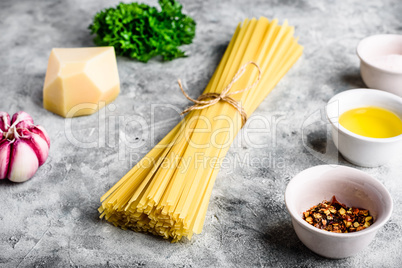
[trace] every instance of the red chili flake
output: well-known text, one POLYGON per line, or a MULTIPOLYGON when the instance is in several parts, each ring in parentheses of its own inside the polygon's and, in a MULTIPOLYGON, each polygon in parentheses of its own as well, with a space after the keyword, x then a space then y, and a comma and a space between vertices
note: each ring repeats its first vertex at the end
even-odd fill
POLYGON ((370 214, 368 210, 354 207, 348 207, 344 204, 338 201, 334 195, 331 202, 325 200, 322 202, 303 213, 303 218, 306 222, 315 227, 320 229, 325 230, 332 232, 341 233, 354 232, 362 230, 368 227, 373 224, 373 218, 370 214))

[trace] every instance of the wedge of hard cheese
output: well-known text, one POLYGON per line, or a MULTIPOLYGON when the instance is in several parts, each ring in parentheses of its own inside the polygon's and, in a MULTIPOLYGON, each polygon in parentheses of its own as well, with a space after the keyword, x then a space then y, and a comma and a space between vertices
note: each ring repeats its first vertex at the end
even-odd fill
POLYGON ((90 48, 54 48, 51 52, 49 59, 43 90, 43 100, 44 108, 63 117, 72 117, 92 114, 115 99, 118 95, 120 91, 120 85, 114 47, 92 47, 90 48))

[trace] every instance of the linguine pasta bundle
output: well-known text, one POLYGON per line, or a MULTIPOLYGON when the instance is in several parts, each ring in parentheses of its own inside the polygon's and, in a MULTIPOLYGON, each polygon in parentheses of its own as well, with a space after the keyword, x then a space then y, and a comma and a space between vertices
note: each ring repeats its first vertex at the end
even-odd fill
MULTIPOLYGON (((222 161, 237 133, 243 126, 242 113, 227 102, 221 99, 212 105, 205 107, 194 106, 185 118, 139 162, 105 194, 101 197, 100 216, 119 227, 162 236, 175 242, 184 237, 191 239, 193 233, 201 233, 213 186, 222 161)), ((294 36, 294 28, 287 25, 286 20, 281 27, 276 19, 271 21, 263 17, 259 19, 247 19, 237 27, 224 55, 203 94, 219 95, 226 89, 233 101, 238 103, 246 115, 250 116, 258 106, 301 55, 303 49, 294 36)))

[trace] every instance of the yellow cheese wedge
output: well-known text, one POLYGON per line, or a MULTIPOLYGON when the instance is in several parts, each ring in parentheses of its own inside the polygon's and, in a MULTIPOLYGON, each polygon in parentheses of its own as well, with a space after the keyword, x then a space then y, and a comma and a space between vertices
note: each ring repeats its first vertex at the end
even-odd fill
POLYGON ((90 48, 54 48, 51 52, 49 59, 43 90, 43 104, 45 109, 64 117, 72 117, 92 114, 115 99, 118 95, 120 91, 120 85, 114 47, 92 47, 90 48))

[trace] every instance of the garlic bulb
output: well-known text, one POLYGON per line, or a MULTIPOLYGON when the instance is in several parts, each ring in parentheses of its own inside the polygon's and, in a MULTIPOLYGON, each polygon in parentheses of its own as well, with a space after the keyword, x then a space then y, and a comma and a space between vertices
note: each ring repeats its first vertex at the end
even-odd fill
POLYGON ((39 166, 45 163, 46 159, 47 159, 50 146, 50 141, 47 133, 44 128, 38 125, 34 125, 32 117, 26 112, 21 111, 14 114, 10 122, 10 117, 8 113, 4 112, 0 112, 0 179, 8 178, 10 180, 14 182, 23 182, 31 178, 36 172, 39 166))

